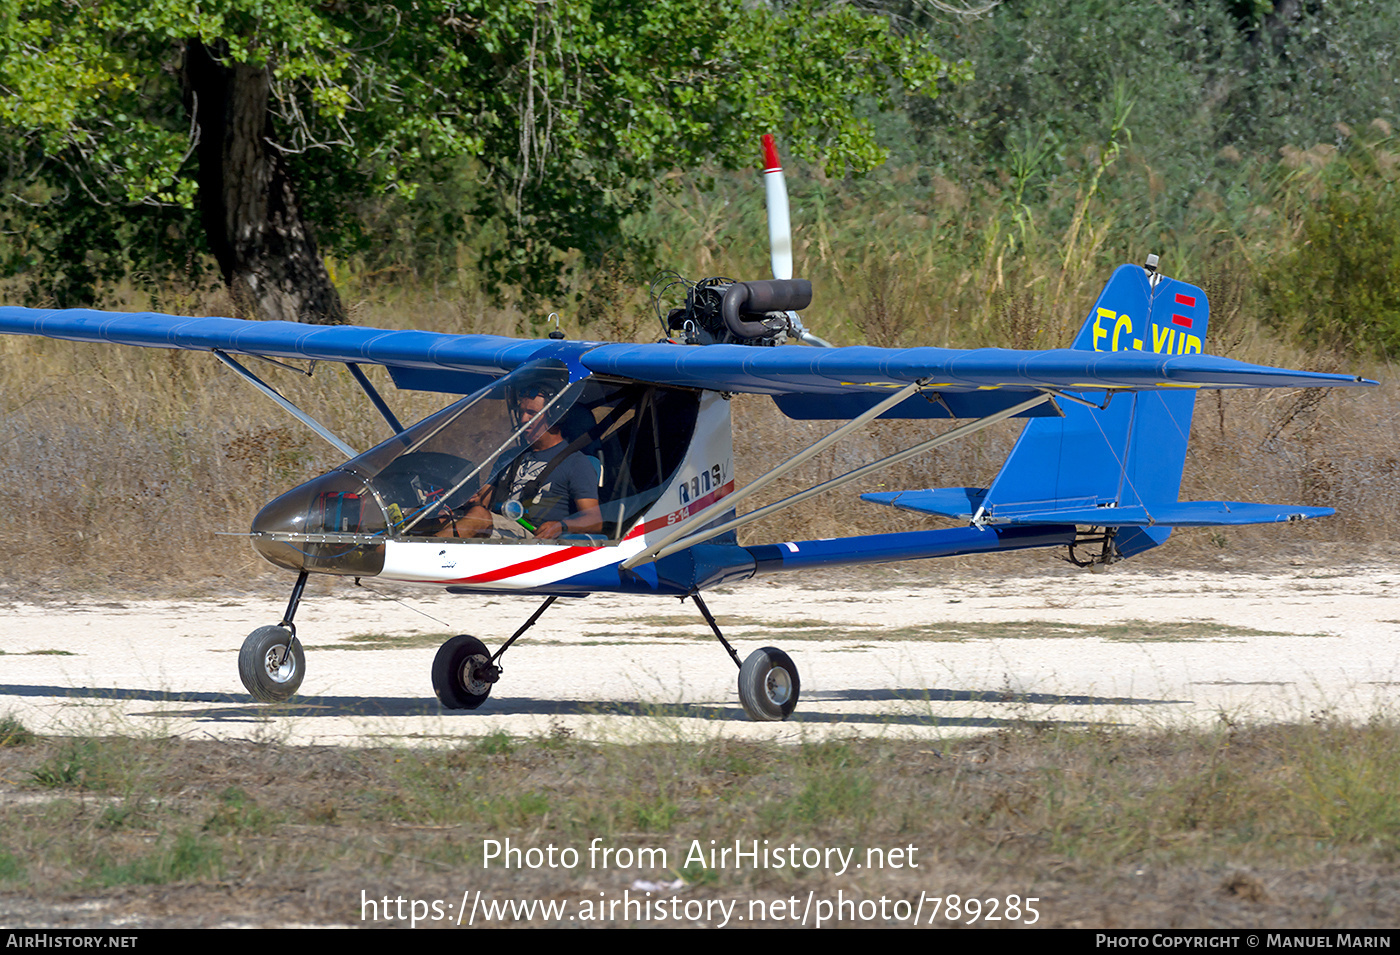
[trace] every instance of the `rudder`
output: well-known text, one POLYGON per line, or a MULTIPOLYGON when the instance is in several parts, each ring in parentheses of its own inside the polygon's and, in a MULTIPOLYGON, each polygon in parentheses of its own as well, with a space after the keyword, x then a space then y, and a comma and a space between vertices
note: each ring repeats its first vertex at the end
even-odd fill
MULTIPOLYGON (((989 518, 1073 508, 1151 506, 1177 502, 1197 390, 1115 393, 1105 408, 1089 407, 1070 401, 1060 402, 1064 417, 1031 419, 1004 464, 982 499, 978 516, 989 518)), ((1204 293, 1193 285, 1148 272, 1140 266, 1122 265, 1115 271, 1071 346, 1078 350, 1109 351, 1135 350, 1177 354, 1201 353, 1208 327, 1209 307, 1204 293)), ((1170 527, 1122 527, 1114 542, 1121 556, 1130 556, 1165 542, 1170 533, 1170 527)), ((1095 405, 1104 405, 1108 392, 1070 393, 1095 405)))

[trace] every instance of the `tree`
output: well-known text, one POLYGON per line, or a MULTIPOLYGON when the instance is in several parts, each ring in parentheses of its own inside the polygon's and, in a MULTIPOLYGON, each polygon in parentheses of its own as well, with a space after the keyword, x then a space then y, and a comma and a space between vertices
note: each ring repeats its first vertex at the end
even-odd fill
POLYGON ((366 239, 358 204, 389 193, 411 200, 419 186, 470 156, 489 186, 465 214, 502 219, 512 238, 485 265, 496 282, 548 287, 559 280, 560 249, 577 249, 595 263, 617 243, 622 219, 657 172, 709 162, 733 168, 751 161, 758 132, 777 131, 798 155, 840 170, 870 169, 884 157, 864 116, 909 94, 936 95, 939 81, 960 79, 967 68, 946 65, 915 36, 899 34, 882 17, 819 0, 429 0, 362 3, 338 0, 0 0, 0 142, 8 158, 9 232, 22 225, 24 254, 11 257, 11 268, 57 267, 72 275, 65 294, 79 293, 103 274, 90 248, 75 265, 73 255, 103 236, 108 270, 137 264, 118 235, 137 236, 167 252, 197 239, 214 256, 239 308, 258 317, 340 322, 344 314, 316 243, 346 248, 366 239))

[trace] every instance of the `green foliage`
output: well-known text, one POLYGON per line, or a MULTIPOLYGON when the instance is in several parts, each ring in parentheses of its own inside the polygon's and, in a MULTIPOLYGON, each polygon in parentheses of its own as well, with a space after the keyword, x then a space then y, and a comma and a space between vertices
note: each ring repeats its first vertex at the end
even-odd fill
POLYGON ((258 805, 256 801, 239 787, 227 787, 219 796, 219 805, 203 824, 203 831, 224 835, 235 834, 242 832, 271 832, 280 820, 278 816, 258 805))
POLYGON ((1302 210, 1299 238, 1290 252, 1266 263, 1260 283, 1275 322, 1299 333, 1308 340, 1338 350, 1372 351, 1393 356, 1400 350, 1400 194, 1396 179, 1397 156, 1386 140, 1373 145, 1357 145, 1296 185, 1302 210))
POLYGON ((1352 0, 1292 4, 1286 17, 1265 0, 1071 0, 1019 0, 1001 4, 982 19, 932 21, 921 25, 949 58, 968 58, 976 68, 976 79, 910 108, 916 132, 935 160, 952 168, 982 168, 986 159, 1005 155, 1011 142, 1026 129, 1042 132, 1063 151, 1090 137, 1099 122, 1099 106, 1110 98, 1115 83, 1126 83, 1137 104, 1140 140, 1159 160, 1197 162, 1229 144, 1241 150, 1329 138, 1338 117, 1361 123, 1396 111, 1396 68, 1389 53, 1400 19, 1396 6, 1352 0))
POLYGON ((498 731, 480 738, 475 744, 476 749, 486 755, 510 755, 516 748, 515 740, 510 735, 503 731, 498 731))
POLYGON ((32 745, 37 739, 36 734, 23 725, 19 719, 11 715, 0 717, 0 747, 21 746, 32 745))
POLYGON ((46 788, 100 791, 111 789, 119 780, 121 772, 120 757, 106 749, 99 740, 87 738, 70 739, 47 761, 29 772, 35 782, 46 788))
POLYGON ((799 153, 837 170, 867 170, 884 159, 864 110, 895 105, 892 90, 933 97, 942 81, 967 75, 930 52, 922 36, 896 33, 885 18, 814 0, 755 5, 736 0, 570 0, 558 3, 409 0, 377 4, 327 4, 312 0, 123 0, 77 8, 62 0, 0 0, 0 149, 7 161, 4 177, 31 202, 2 252, 8 272, 63 272, 36 285, 65 303, 124 270, 188 271, 179 254, 198 235, 188 93, 180 84, 184 50, 196 41, 230 64, 271 73, 269 132, 291 163, 306 217, 318 226, 322 247, 340 254, 380 247, 362 207, 397 204, 398 215, 459 239, 496 222, 505 236, 480 250, 490 282, 555 291, 570 248, 591 266, 619 247, 634 257, 646 244, 623 236, 622 220, 649 195, 651 176, 706 160, 730 167, 757 161, 756 135, 776 131, 799 153), (459 179, 474 170, 478 185, 454 203, 416 205, 419 194, 459 179))
MULTIPOLYGON (((638 330, 631 294, 657 259, 688 274, 765 274, 762 196, 750 174, 758 132, 777 131, 790 159, 799 268, 818 282, 819 331, 841 343, 1060 345, 1082 317, 1082 302, 1115 264, 1159 252, 1169 273, 1207 284, 1217 275, 1240 276, 1237 329, 1251 329, 1263 305, 1278 325, 1328 345, 1389 350, 1397 294, 1388 256, 1395 206, 1385 174, 1336 124, 1400 121, 1393 47, 1400 7, 1354 0, 1273 4, 1265 0, 1015 0, 979 19, 937 18, 902 5, 606 0, 328 4, 307 0, 118 0, 89 9, 54 0, 0 0, 0 188, 16 200, 0 204, 0 274, 24 276, 15 287, 36 304, 79 304, 113 283, 168 297, 207 287, 211 271, 194 200, 189 125, 178 74, 187 41, 224 42, 230 60, 274 69, 272 124, 343 294, 359 297, 404 291, 477 300, 490 288, 525 306, 511 321, 557 309, 595 335, 630 337, 638 330), (1337 147, 1346 161, 1317 181, 1277 167, 1280 146, 1314 154, 1337 147), (863 178, 848 174, 875 166, 890 148, 896 162, 863 178)), ((460 306, 479 330, 477 304, 460 306)))
POLYGON ((930 22, 928 32, 950 56, 969 58, 976 67, 976 79, 932 101, 910 104, 914 129, 930 160, 949 174, 978 176, 996 168, 1017 144, 1033 136, 1051 148, 1057 166, 1067 168, 1078 162, 1073 148, 1100 135, 1103 104, 1112 101, 1115 86, 1126 86, 1127 95, 1138 104, 1134 114, 1153 153, 1184 153, 1193 157, 1226 144, 1215 140, 1223 128, 1239 119, 1220 98, 1245 81, 1239 76, 1248 44, 1223 4, 1131 0, 1127 2, 1024 0, 1000 5, 981 21, 930 22))
POLYGON ((148 853, 133 860, 120 863, 107 862, 99 866, 96 875, 99 884, 111 886, 130 884, 155 885, 206 878, 218 879, 223 873, 222 847, 209 838, 181 831, 173 840, 163 839, 148 853))
POLYGON ((803 744, 795 758, 791 776, 794 791, 786 798, 764 805, 760 818, 767 827, 778 829, 794 825, 807 826, 841 824, 849 830, 858 827, 874 813, 876 804, 876 777, 857 749, 846 741, 803 744))
POLYGON ((1319 836, 1338 844, 1377 843, 1394 847, 1400 844, 1400 806, 1394 798, 1394 782, 1400 775, 1400 758, 1388 737, 1388 726, 1374 720, 1363 727, 1343 727, 1324 720, 1318 732, 1325 737, 1322 744, 1307 749, 1300 761, 1299 814, 1319 836), (1347 737, 1347 745, 1328 746, 1329 737, 1347 737))
MULTIPOLYGON (((1390 49, 1400 26, 1400 6, 1352 1, 1288 4, 1289 16, 1252 0, 1020 1, 1002 4, 979 21, 932 21, 923 25, 938 48, 951 58, 968 58, 976 67, 975 79, 907 109, 907 126, 888 131, 905 139, 895 161, 919 163, 964 188, 1002 196, 1014 216, 1018 238, 1029 222, 1059 239, 1076 212, 1060 196, 1079 189, 1098 163, 1115 99, 1131 102, 1130 139, 1117 166, 1096 185, 1116 233, 1104 246, 1116 250, 1100 267, 1121 261, 1124 254, 1169 253, 1176 244, 1197 255, 1206 243, 1236 248, 1261 227, 1256 207, 1269 201, 1273 183, 1257 174, 1286 145, 1339 144, 1338 119, 1360 126, 1380 117, 1394 123, 1400 102, 1390 49)), ((1035 253, 1034 242, 1018 241, 1018 249, 1035 253)))
POLYGON ((22 860, 11 853, 0 850, 0 882, 18 882, 25 877, 26 868, 22 860))
POLYGON ((147 797, 129 795, 121 801, 112 803, 104 807, 97 822, 99 828, 107 830, 118 830, 126 828, 134 828, 146 820, 148 814, 142 804, 147 797))
POLYGON ((718 870, 705 867, 698 863, 692 863, 679 871, 679 875, 691 886, 699 887, 719 885, 720 877, 718 870))
POLYGON ((635 803, 631 808, 632 821, 637 830, 644 832, 666 832, 672 829, 678 817, 682 816, 682 808, 672 800, 662 797, 656 797, 652 800, 642 799, 635 803))

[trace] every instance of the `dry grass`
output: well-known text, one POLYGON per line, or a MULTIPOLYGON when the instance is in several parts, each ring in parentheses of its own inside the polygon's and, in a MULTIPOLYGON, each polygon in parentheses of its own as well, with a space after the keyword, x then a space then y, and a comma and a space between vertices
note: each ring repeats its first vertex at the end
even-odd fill
POLYGON ((586 900, 620 897, 635 879, 687 879, 681 898, 770 902, 789 897, 909 900, 956 892, 967 898, 1039 897, 1042 926, 1156 926, 1385 927, 1393 924, 1400 888, 1395 872, 1400 815, 1392 790, 1400 768, 1400 730, 1389 720, 1354 726, 1321 722, 1247 728, 1223 721, 1215 731, 1083 731, 1014 723, 992 736, 942 745, 874 739, 781 747, 728 740, 635 746, 578 742, 563 733, 528 740, 496 735, 450 750, 289 749, 275 743, 23 737, 0 751, 0 911, 12 925, 108 924, 119 914, 127 926, 357 924, 365 895, 458 901, 464 888, 495 898, 563 900, 576 913, 586 900), (795 866, 685 864, 689 848, 766 840, 772 845, 870 850, 911 849, 904 866, 839 872, 795 866), (487 838, 521 847, 575 847, 581 864, 551 869, 484 865, 487 838), (590 866, 586 848, 595 838, 605 848, 666 850, 644 864, 590 866))

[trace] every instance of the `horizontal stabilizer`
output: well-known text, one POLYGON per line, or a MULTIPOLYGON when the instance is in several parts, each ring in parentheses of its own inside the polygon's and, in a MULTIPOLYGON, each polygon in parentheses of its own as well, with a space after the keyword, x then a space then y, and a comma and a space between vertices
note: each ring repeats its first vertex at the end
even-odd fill
MULTIPOLYGON (((1154 526, 1173 527, 1200 527, 1275 523, 1327 516, 1336 512, 1332 508, 1219 501, 1165 503, 1146 507, 1140 505, 1116 507, 1048 507, 1026 509, 1016 508, 1009 512, 1003 507, 985 516, 986 523, 996 525, 1072 525, 1102 527, 1154 526)), ((974 488, 943 488, 927 490, 864 494, 861 499, 911 511, 961 519, 969 519, 981 505, 986 491, 974 488)))
POLYGON ((894 492, 880 492, 861 494, 861 500, 916 512, 964 520, 970 519, 980 506, 987 492, 985 488, 958 487, 894 492))
POLYGON ((1131 526, 1196 527, 1259 524, 1285 522, 1335 514, 1333 508, 1234 502, 1180 502, 1170 505, 1115 507, 1094 507, 1064 510, 1046 510, 997 518, 993 523, 1018 525, 1074 524, 1084 526, 1116 527, 1131 526))

